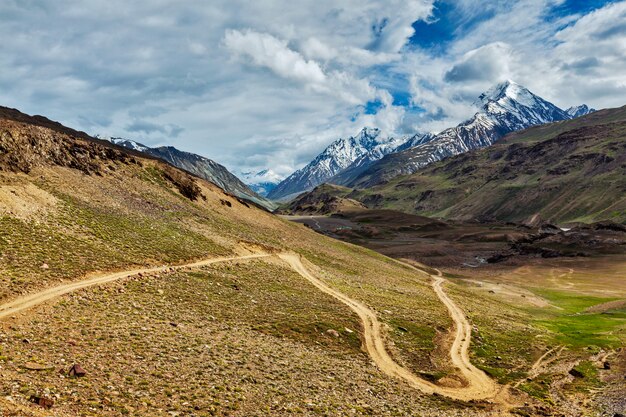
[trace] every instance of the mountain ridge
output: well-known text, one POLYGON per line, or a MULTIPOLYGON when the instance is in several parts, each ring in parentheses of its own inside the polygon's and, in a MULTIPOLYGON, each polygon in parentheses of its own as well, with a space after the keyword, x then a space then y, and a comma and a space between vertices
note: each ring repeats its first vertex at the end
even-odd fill
MULTIPOLYGON (((506 222, 537 224, 545 221, 566 224, 606 221, 626 223, 626 106, 620 108, 600 110, 578 118, 541 125, 510 133, 492 146, 453 156, 422 168, 413 174, 397 176, 388 182, 364 189, 340 187, 326 187, 324 199, 351 199, 359 201, 372 209, 391 209, 413 214, 459 221, 506 222)), ((303 202, 314 208, 320 192, 315 190, 298 197, 289 207, 298 207, 303 202)))
POLYGON ((377 158, 392 151, 408 138, 402 137, 398 138, 385 136, 380 129, 364 127, 357 135, 346 138, 339 138, 332 143, 312 161, 304 167, 296 171, 280 183, 268 194, 268 198, 277 200, 284 199, 320 184, 329 178, 349 167, 356 161, 364 162, 369 158, 377 158))
POLYGON ((350 164, 318 176, 315 181, 301 181, 310 172, 315 171, 323 158, 329 158, 328 154, 333 152, 333 145, 343 139, 335 141, 305 167, 297 171, 277 186, 276 191, 270 194, 270 198, 288 199, 323 182, 351 187, 364 188, 389 180, 395 176, 409 174, 422 167, 447 157, 490 145, 508 133, 534 125, 577 117, 595 111, 584 104, 563 110, 538 96, 510 79, 493 86, 478 97, 474 104, 481 109, 473 117, 454 127, 446 129, 438 133, 418 133, 400 138, 393 149, 370 150, 355 157, 350 164))
POLYGON ((97 138, 107 140, 116 145, 161 159, 177 167, 209 181, 217 185, 226 191, 236 196, 253 202, 261 206, 270 211, 276 208, 276 205, 265 198, 259 195, 249 187, 222 165, 210 159, 197 154, 180 150, 172 146, 163 146, 152 148, 138 142, 124 138, 104 137, 100 136, 97 138))
POLYGON ((238 177, 255 192, 265 198, 284 178, 270 169, 264 169, 258 172, 250 171, 240 172, 238 177))
POLYGON ((365 188, 386 182, 398 175, 408 175, 434 162, 475 149, 490 146, 508 133, 524 129, 531 126, 573 118, 570 114, 536 95, 524 87, 510 80, 507 80, 494 86, 479 96, 475 104, 480 106, 480 110, 471 118, 452 128, 445 129, 426 142, 399 152, 387 155, 373 164, 364 172, 349 182, 343 182, 339 184, 355 188, 365 188))

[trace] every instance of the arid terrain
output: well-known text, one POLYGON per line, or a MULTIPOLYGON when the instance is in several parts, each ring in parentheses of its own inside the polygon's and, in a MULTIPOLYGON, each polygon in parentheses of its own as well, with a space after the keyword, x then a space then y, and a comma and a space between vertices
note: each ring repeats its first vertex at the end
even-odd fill
MULTIPOLYGON (((440 221, 419 217, 379 232, 388 242, 377 248, 376 219, 366 217, 312 218, 336 237, 356 239, 361 246, 369 233, 374 248, 406 261, 399 261, 354 244, 342 242, 266 212, 174 167, 23 115, 0 121, 0 409, 3 415, 582 415, 597 411, 617 412, 623 407, 624 289, 618 251, 609 267, 602 260, 586 269, 572 265, 577 258, 546 259, 514 254, 484 270, 449 262, 452 255, 408 256, 411 251, 395 252, 401 239, 397 233, 446 229, 451 236, 459 231, 440 221), (605 272, 596 284, 590 282, 603 264, 605 272), (354 225, 373 229, 361 236, 354 225)), ((495 237, 497 253, 514 250, 495 237)))
POLYGON ((258 0, 175 1, 171 0, 0 0, 0 417, 626 417, 626 0, 258 0))

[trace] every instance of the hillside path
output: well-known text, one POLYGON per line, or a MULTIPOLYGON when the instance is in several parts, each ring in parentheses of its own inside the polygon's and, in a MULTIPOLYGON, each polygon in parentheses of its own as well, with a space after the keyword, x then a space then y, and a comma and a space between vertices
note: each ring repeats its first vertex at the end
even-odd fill
POLYGON ((21 297, 0 306, 0 320, 65 294, 85 288, 110 282, 139 274, 162 272, 172 269, 177 269, 203 266, 221 262, 236 260, 252 259, 272 256, 265 254, 256 254, 236 257, 225 257, 209 259, 178 266, 174 265, 137 269, 112 273, 99 274, 83 280, 79 281, 70 282, 46 289, 42 291, 21 297))
POLYGON ((386 349, 384 332, 375 312, 362 303, 352 299, 340 292, 335 290, 309 272, 303 265, 299 256, 294 254, 280 254, 279 257, 285 261, 297 272, 321 291, 330 295, 350 307, 359 317, 363 323, 364 331, 363 337, 366 350, 378 367, 388 375, 404 380, 416 388, 426 393, 443 395, 452 398, 466 401, 495 398, 500 391, 500 387, 482 371, 475 367, 470 361, 468 352, 471 338, 471 327, 463 312, 447 295, 443 289, 442 284, 446 281, 439 270, 437 275, 432 275, 410 264, 398 261, 402 264, 432 277, 433 281, 433 287, 437 295, 447 308, 454 322, 456 331, 455 338, 450 351, 451 360, 467 380, 467 386, 458 388, 439 386, 419 377, 393 360, 386 349))
POLYGON ((311 273, 303 264, 300 256, 292 253, 284 253, 276 255, 262 253, 250 255, 214 258, 182 265, 164 266, 101 274, 79 281, 67 283, 16 299, 0 306, 0 319, 8 317, 68 293, 93 286, 103 284, 135 275, 152 273, 185 268, 199 267, 221 262, 266 258, 276 256, 284 261, 296 272, 321 291, 344 303, 356 313, 363 323, 363 336, 365 348, 376 365, 386 374, 404 380, 417 389, 429 394, 438 394, 465 401, 495 398, 499 391, 498 385, 470 362, 468 352, 471 335, 471 327, 461 309, 448 297, 443 288, 444 278, 439 270, 437 275, 432 275, 410 264, 398 261, 402 264, 423 274, 431 275, 433 282, 433 288, 450 313, 455 325, 455 338, 450 351, 451 360, 467 380, 467 386, 458 388, 439 386, 419 377, 411 371, 395 362, 386 349, 384 329, 375 312, 364 304, 334 289, 311 273))

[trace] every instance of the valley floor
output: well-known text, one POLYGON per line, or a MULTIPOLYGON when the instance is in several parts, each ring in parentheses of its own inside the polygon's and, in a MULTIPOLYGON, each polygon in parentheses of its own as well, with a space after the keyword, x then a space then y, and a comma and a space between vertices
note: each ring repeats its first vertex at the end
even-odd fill
MULTIPOLYGON (((422 264, 435 265, 444 270, 447 280, 457 285, 450 286, 449 293, 472 323, 471 361, 479 368, 502 384, 509 384, 543 403, 555 413, 559 410, 566 415, 611 415, 626 411, 626 386, 623 382, 626 358, 626 265, 620 233, 586 238, 594 241, 595 251, 584 256, 543 257, 541 251, 516 254, 501 261, 491 263, 484 261, 491 256, 508 251, 511 236, 520 236, 520 228, 514 225, 494 224, 453 224, 442 226, 425 218, 405 219, 406 215, 399 213, 394 216, 393 212, 372 210, 329 216, 282 216, 288 220, 303 223, 316 232, 370 248, 392 257, 416 263, 433 275, 438 271, 422 264), (530 345, 543 346, 541 351, 525 349, 530 345), (602 239, 615 242, 611 245, 602 245, 602 239)), ((589 250, 589 246, 578 246, 575 239, 563 243, 558 236, 543 240, 540 245, 567 251, 589 250)))

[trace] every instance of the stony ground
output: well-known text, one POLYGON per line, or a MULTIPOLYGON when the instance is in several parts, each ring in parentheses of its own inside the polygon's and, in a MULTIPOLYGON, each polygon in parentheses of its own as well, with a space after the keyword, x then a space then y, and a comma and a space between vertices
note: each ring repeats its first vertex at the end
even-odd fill
POLYGON ((71 415, 212 415, 231 416, 270 415, 442 415, 447 410, 469 415, 485 415, 484 405, 462 405, 421 395, 409 387, 382 374, 361 350, 358 334, 359 322, 345 307, 328 296, 311 290, 306 282, 283 266, 256 262, 231 263, 184 272, 136 278, 94 289, 81 290, 56 303, 39 308, 36 315, 27 313, 3 323, 0 395, 26 407, 32 395, 49 397, 55 401, 54 411, 71 415), (87 373, 84 378, 69 378, 66 372, 73 363, 80 363, 87 373), (45 370, 29 370, 33 363, 41 365, 45 370))

